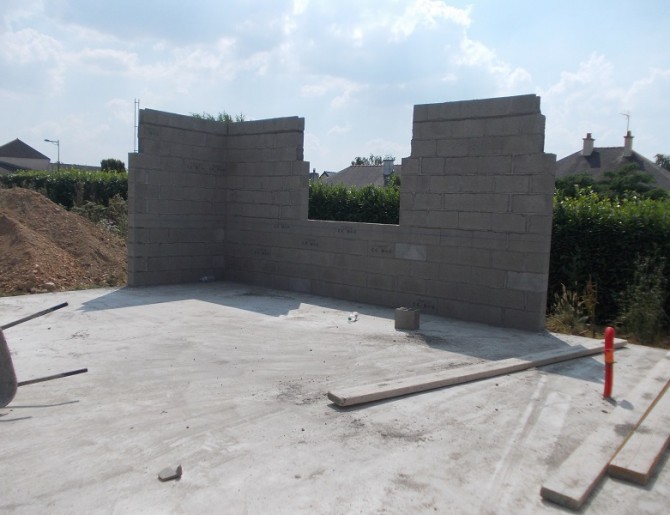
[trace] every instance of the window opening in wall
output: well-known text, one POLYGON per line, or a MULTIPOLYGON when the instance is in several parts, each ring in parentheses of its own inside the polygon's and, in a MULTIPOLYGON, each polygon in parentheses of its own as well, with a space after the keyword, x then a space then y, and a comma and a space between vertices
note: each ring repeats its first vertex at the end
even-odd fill
POLYGON ((399 224, 400 192, 400 165, 394 165, 395 158, 370 155, 369 159, 358 157, 353 160, 350 166, 339 172, 324 172, 320 175, 314 171, 310 176, 308 218, 314 220, 324 220, 387 224, 399 224))

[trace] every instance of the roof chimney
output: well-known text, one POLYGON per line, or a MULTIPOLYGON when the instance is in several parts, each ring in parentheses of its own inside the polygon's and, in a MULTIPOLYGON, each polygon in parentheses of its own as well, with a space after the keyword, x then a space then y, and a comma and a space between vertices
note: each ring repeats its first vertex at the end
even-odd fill
POLYGON ((627 133, 625 137, 624 138, 624 150, 623 155, 624 157, 628 157, 632 156, 633 150, 632 148, 633 144, 633 136, 631 135, 631 131, 627 131, 627 133))
POLYGON ((394 159, 390 158, 384 158, 383 163, 382 161, 383 171, 383 175, 385 176, 389 176, 393 174, 393 171, 394 159))
POLYGON ((594 140, 591 133, 587 133, 586 137, 584 138, 583 139, 583 148, 581 154, 583 156, 587 156, 587 157, 591 155, 594 149, 594 140))
POLYGON ((394 158, 385 157, 382 163, 383 178, 385 187, 389 183, 391 175, 393 175, 394 169, 393 171, 394 165, 394 158))

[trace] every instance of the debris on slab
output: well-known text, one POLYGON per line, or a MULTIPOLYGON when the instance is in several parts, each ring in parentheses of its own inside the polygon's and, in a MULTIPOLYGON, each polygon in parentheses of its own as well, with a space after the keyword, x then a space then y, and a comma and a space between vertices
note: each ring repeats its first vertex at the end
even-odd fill
POLYGON ((181 464, 176 467, 167 467, 160 471, 158 475, 158 479, 163 482, 171 480, 177 480, 181 478, 182 474, 182 468, 181 464))

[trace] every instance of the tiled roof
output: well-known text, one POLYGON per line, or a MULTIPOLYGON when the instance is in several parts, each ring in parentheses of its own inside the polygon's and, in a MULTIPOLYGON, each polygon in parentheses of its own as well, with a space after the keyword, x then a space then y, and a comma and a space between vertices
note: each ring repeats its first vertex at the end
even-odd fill
MULTIPOLYGON (((370 184, 380 186, 384 186, 383 165, 353 165, 344 169, 333 175, 326 177, 322 177, 322 181, 328 184, 342 184, 353 187, 362 187, 370 184)), ((401 165, 394 165, 393 170, 395 174, 399 174, 401 165)))
POLYGON ((580 150, 556 162, 556 179, 579 174, 589 174, 597 180, 602 178, 607 171, 615 171, 628 164, 635 164, 641 170, 652 175, 656 181, 656 186, 665 189, 670 189, 670 171, 664 169, 645 157, 634 151, 631 156, 624 156, 624 147, 595 147, 590 156, 582 156, 580 150))
POLYGON ((36 150, 17 138, 14 140, 4 145, 0 146, 0 158, 42 159, 49 161, 49 157, 48 157, 36 150))

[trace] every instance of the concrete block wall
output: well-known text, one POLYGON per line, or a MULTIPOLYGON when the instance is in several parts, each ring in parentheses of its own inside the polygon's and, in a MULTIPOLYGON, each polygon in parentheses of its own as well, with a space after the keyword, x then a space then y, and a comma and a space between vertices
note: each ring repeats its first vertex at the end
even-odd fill
POLYGON ((139 137, 139 153, 129 154, 129 185, 128 198, 129 220, 128 251, 128 285, 133 286, 154 285, 168 283, 192 282, 204 277, 223 275, 225 226, 225 193, 224 184, 226 125, 145 109, 140 112, 139 137))
POLYGON ((420 246, 426 260, 438 265, 438 272, 423 285, 426 294, 438 304, 438 310, 460 318, 511 327, 543 327, 550 252, 555 156, 543 154, 545 117, 540 114, 540 98, 534 95, 415 106, 411 157, 403 160, 400 221, 402 227, 433 228, 439 229, 439 245, 420 246))
POLYGON ((190 117, 152 112, 141 118, 140 153, 130 160, 131 212, 129 247, 131 285, 195 280, 192 272, 210 274, 205 268, 179 268, 188 262, 169 261, 171 269, 156 268, 163 261, 149 260, 145 249, 159 253, 173 245, 184 251, 194 242, 178 241, 181 236, 154 209, 172 210, 171 204, 184 201, 175 189, 172 198, 161 197, 161 186, 186 170, 171 163, 173 147, 163 141, 167 136, 178 139, 178 149, 211 173, 215 192, 202 185, 203 199, 212 197, 215 216, 203 211, 186 214, 190 224, 201 225, 203 240, 197 247, 216 277, 260 285, 394 307, 407 306, 431 313, 502 326, 534 330, 543 328, 551 228, 554 156, 543 154, 544 119, 539 110, 539 97, 530 96, 415 106, 411 157, 403 160, 400 226, 307 220, 309 163, 302 161, 304 120, 296 117, 215 126, 190 117), (205 149, 190 131, 213 137, 205 149), (187 131, 181 141, 174 125, 187 131), (152 199, 167 202, 145 203, 152 199))

